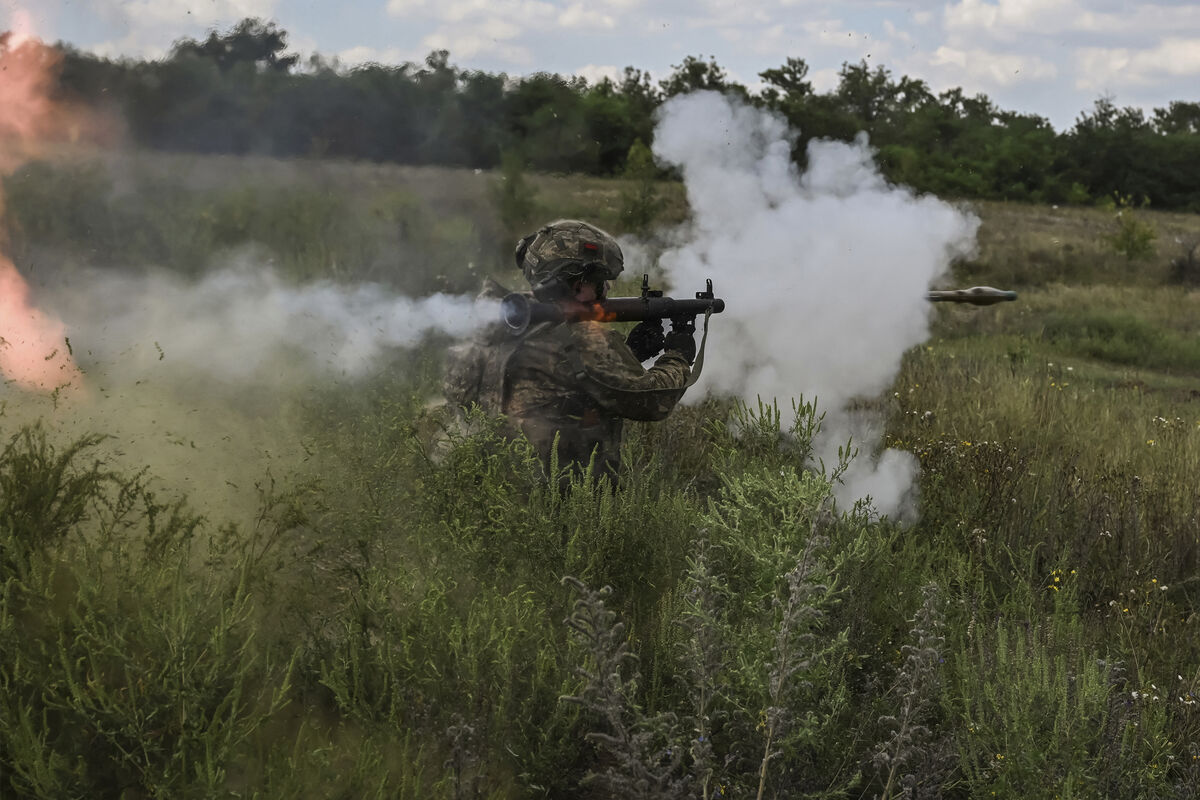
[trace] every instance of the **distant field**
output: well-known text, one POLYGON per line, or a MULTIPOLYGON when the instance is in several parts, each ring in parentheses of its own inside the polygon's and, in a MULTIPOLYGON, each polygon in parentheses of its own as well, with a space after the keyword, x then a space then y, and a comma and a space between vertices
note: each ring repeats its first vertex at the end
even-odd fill
MULTIPOLYGON (((254 225, 270 218, 237 218, 238 202, 252 197, 261 207, 258 213, 278 212, 282 202, 318 216, 289 243, 293 249, 316 248, 353 253, 346 238, 365 231, 384 237, 405 234, 419 243, 437 237, 429 229, 461 222, 472 230, 459 233, 494 260, 508 243, 487 242, 487 236, 505 240, 502 215, 493 195, 502 175, 471 170, 348 162, 138 153, 98 156, 76 155, 50 166, 44 162, 27 166, 5 182, 19 243, 73 244, 105 259, 135 256, 148 260, 155 252, 138 249, 140 241, 168 231, 164 211, 195 212, 193 237, 209 234, 217 246, 256 234, 254 225), (116 237, 121 222, 136 222, 143 229, 138 237, 116 237)), ((1130 262, 1103 241, 1117 229, 1113 210, 975 201, 962 203, 981 217, 979 256, 959 271, 965 277, 1023 286, 1062 283, 1157 285, 1166 278, 1169 262, 1200 237, 1200 217, 1136 208, 1131 213, 1151 226, 1157 235, 1147 256, 1130 262)), ((613 232, 623 233, 622 196, 630 181, 579 176, 523 174, 533 206, 529 224, 560 217, 585 216, 613 232)), ((681 183, 658 183, 657 224, 674 224, 685 218, 688 211, 681 183)), ((350 260, 346 270, 367 268, 350 260)))

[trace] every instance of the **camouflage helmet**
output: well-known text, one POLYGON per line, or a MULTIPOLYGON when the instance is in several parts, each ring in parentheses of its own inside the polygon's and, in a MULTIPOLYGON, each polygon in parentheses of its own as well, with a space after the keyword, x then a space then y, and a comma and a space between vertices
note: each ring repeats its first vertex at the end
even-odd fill
POLYGON ((515 253, 516 264, 521 268, 535 295, 544 298, 566 292, 573 281, 586 276, 605 281, 616 279, 623 269, 623 256, 619 246, 613 237, 591 224, 576 220, 558 220, 547 225, 519 241, 515 253))

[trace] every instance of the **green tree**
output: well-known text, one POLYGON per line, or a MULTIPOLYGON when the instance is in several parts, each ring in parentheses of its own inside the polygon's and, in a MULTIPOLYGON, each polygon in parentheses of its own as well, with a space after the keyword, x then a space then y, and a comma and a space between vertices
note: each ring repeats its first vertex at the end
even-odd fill
POLYGON ((627 156, 624 177, 627 183, 621 194, 621 220, 631 230, 638 233, 645 233, 653 223, 658 213, 659 205, 657 182, 659 172, 650 149, 640 139, 636 139, 630 148, 627 156))
POLYGON ((1144 153, 1139 151, 1138 143, 1145 140, 1152 131, 1141 110, 1134 108, 1118 108, 1111 97, 1105 96, 1097 100, 1092 111, 1081 115, 1065 139, 1070 177, 1087 186, 1093 196, 1110 196, 1116 194, 1151 197, 1153 202, 1156 195, 1144 153))
POLYGON ((749 95, 744 87, 729 80, 726 72, 711 55, 707 61, 694 56, 686 56, 680 65, 672 65, 673 72, 665 79, 659 82, 660 89, 665 98, 696 91, 709 90, 723 92, 731 92, 745 98, 749 95))
POLYGON ((1155 130, 1162 134, 1200 134, 1200 102, 1192 102, 1172 101, 1167 109, 1156 108, 1153 113, 1153 125, 1155 130))
POLYGON ((571 171, 594 172, 597 161, 595 143, 586 137, 581 95, 586 82, 579 78, 567 79, 556 74, 541 72, 523 78, 510 88, 505 102, 505 126, 514 144, 519 143, 531 166, 541 170, 567 172, 571 171))
POLYGON ((507 240, 515 240, 531 227, 536 207, 536 191, 525 178, 525 164, 521 156, 514 151, 507 151, 502 158, 500 174, 493 182, 491 186, 492 199, 497 209, 507 240))
POLYGON ((1104 241, 1116 252, 1122 255, 1130 262, 1148 257, 1153 251, 1153 245, 1158 233, 1152 224, 1142 221, 1134 211, 1140 206, 1145 207, 1149 203, 1145 198, 1139 205, 1130 196, 1117 194, 1106 202, 1106 206, 1114 215, 1115 228, 1112 232, 1104 236, 1104 241))
POLYGON ((650 73, 628 66, 624 70, 622 78, 618 85, 619 94, 625 98, 630 111, 632 125, 641 133, 642 123, 651 122, 654 111, 663 99, 661 93, 652 85, 650 73))
POLYGON ((287 157, 319 156, 495 168, 506 151, 521 152, 530 169, 608 175, 623 175, 635 141, 652 142, 657 108, 669 97, 702 89, 730 93, 783 115, 797 132, 792 158, 802 166, 812 138, 849 140, 866 131, 887 177, 924 191, 956 196, 1062 202, 1120 194, 1147 198, 1155 208, 1200 210, 1200 102, 1176 101, 1147 115, 1103 97, 1066 132, 1056 133, 1044 118, 1001 110, 986 96, 953 88, 935 95, 926 83, 864 61, 843 64, 834 91, 814 91, 806 61, 797 57, 759 73, 765 87, 753 98, 711 57, 688 56, 657 84, 645 71, 627 66, 620 78, 589 85, 586 80, 544 73, 518 78, 456 68, 446 50, 433 51, 422 63, 368 64, 352 69, 316 56, 305 71, 293 70, 298 58, 287 52, 287 34, 272 23, 248 17, 227 31, 213 31, 203 40, 182 39, 162 61, 108 60, 62 47, 59 96, 124 117, 133 142, 158 149, 229 153, 253 152, 287 157))
POLYGON ((296 64, 299 58, 297 54, 282 55, 287 46, 287 34, 272 23, 255 18, 245 18, 224 35, 212 30, 204 43, 185 38, 176 43, 172 52, 172 58, 184 58, 191 56, 209 59, 216 63, 222 72, 226 72, 240 64, 249 63, 267 70, 286 72, 296 64))
POLYGON ((881 66, 872 71, 865 60, 857 64, 844 63, 839 74, 840 80, 836 95, 843 108, 864 126, 869 126, 888 112, 898 92, 898 87, 891 80, 889 71, 881 66))
POLYGON ((812 83, 806 80, 809 68, 803 59, 789 57, 784 66, 777 69, 768 69, 758 74, 768 86, 760 94, 760 100, 769 107, 786 112, 788 108, 802 103, 813 94, 812 83))

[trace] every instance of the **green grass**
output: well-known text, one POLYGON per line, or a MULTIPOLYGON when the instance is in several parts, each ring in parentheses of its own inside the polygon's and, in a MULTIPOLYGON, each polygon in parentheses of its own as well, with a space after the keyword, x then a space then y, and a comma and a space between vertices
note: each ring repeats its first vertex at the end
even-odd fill
MULTIPOLYGON (((1200 501, 1200 416, 1195 409, 1197 294, 1165 284, 1167 250, 1135 269, 1102 243, 1111 218, 1100 210, 982 204, 981 252, 954 279, 1019 290, 1019 302, 986 308, 937 306, 933 338, 907 354, 892 388, 862 402, 886 415, 887 443, 918 455, 921 518, 909 528, 827 504, 833 478, 806 463, 819 410, 712 401, 679 409, 664 423, 630 425, 619 488, 545 480, 527 446, 505 442, 483 418, 465 432, 427 403, 436 383, 439 342, 431 342, 369 379, 324 384, 238 412, 239 425, 286 415, 292 426, 256 424, 274 455, 258 479, 257 512, 246 515, 141 468, 105 430, 85 432, 50 406, 38 423, 8 394, 0 424, 0 794, 35 797, 552 797, 605 796, 899 797, 901 789, 948 798, 1189 797, 1200 779, 1200 582, 1195 510, 1200 501)), ((476 273, 507 266, 489 175, 366 165, 133 157, 121 166, 139 191, 122 196, 114 171, 83 163, 35 165, 5 181, 18 260, 49 257, 67 274, 73 263, 201 271, 221 248, 265 247, 292 279, 380 280, 411 291, 472 286, 476 273), (69 214, 51 213, 70 188, 69 214), (413 256, 400 272, 393 250, 413 256)), ((538 208, 587 217, 620 231, 620 183, 528 175, 538 208)), ((1195 217, 1146 213, 1165 240, 1200 228, 1195 217)), ((678 187, 664 185, 666 219, 683 213, 678 187)))

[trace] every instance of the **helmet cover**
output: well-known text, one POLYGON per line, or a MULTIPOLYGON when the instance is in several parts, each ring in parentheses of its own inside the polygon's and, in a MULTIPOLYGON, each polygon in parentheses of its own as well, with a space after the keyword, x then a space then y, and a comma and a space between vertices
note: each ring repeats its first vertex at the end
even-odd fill
POLYGON ((623 257, 620 247, 612 236, 591 224, 576 220, 558 220, 545 226, 519 242, 515 254, 516 261, 533 289, 535 296, 564 293, 573 281, 583 278, 607 281, 616 279, 623 270, 623 257))

